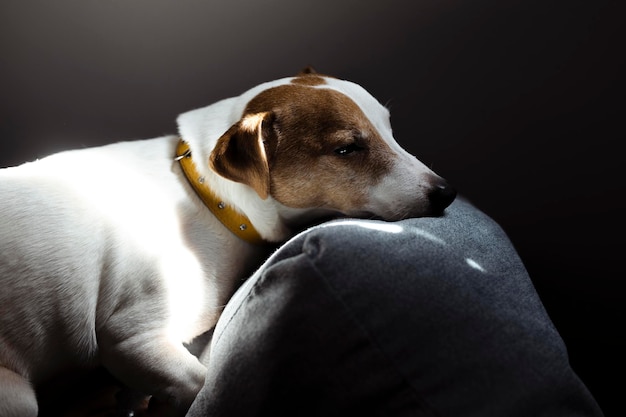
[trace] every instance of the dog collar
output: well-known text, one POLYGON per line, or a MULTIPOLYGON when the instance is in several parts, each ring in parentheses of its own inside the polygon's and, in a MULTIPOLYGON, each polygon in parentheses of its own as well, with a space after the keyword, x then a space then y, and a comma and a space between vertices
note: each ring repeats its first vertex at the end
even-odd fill
POLYGON ((263 239, 250 221, 248 217, 236 211, 234 207, 228 205, 217 196, 214 192, 205 182, 205 178, 197 170, 191 158, 191 151, 187 143, 180 139, 177 146, 175 160, 179 162, 186 177, 199 197, 214 215, 219 219, 222 224, 234 234, 240 238, 252 244, 259 244, 264 243, 263 239))

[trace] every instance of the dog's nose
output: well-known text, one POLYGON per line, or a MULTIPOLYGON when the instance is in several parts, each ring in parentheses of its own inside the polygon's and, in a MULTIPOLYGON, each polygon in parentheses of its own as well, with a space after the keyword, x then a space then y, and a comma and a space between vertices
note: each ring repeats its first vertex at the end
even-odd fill
POLYGON ((456 190, 448 184, 445 180, 439 178, 434 180, 431 186, 432 187, 428 194, 429 201, 431 206, 431 212, 436 215, 442 214, 446 207, 448 207, 455 199, 457 194, 456 190))

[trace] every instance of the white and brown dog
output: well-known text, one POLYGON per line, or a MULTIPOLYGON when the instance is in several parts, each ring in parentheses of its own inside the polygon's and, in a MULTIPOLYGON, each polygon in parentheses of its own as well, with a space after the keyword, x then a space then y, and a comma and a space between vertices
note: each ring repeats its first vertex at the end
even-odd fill
POLYGON ((179 135, 59 153, 30 163, 0 170, 0 412, 0 416, 37 416, 38 404, 33 387, 64 369, 102 365, 125 384, 171 404, 178 414, 184 414, 204 382, 205 368, 182 344, 213 327, 236 286, 268 254, 261 242, 282 242, 306 225, 330 216, 375 217, 391 220, 442 213, 456 195, 446 182, 398 145, 392 135, 388 110, 359 85, 306 70, 294 77, 264 83, 242 94, 179 116, 179 135))

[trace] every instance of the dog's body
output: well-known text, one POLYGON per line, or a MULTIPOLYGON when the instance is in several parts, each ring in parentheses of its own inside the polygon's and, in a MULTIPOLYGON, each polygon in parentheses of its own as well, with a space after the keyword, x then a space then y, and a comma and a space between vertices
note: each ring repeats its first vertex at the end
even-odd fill
MULTIPOLYGON (((211 328, 237 284, 267 256, 267 247, 246 242, 226 227, 207 208, 174 158, 179 140, 175 135, 66 152, 0 171, 0 349, 0 416, 36 416, 37 404, 33 386, 65 369, 102 365, 127 385, 173 404, 179 414, 184 414, 203 384, 205 368, 182 344, 211 328)), ((220 207, 229 206, 244 214, 261 237, 268 242, 282 242, 303 226, 331 215, 378 217, 389 220, 440 213, 454 198, 454 193, 441 178, 399 147, 392 137, 387 110, 357 84, 309 73, 256 86, 243 94, 179 116, 179 136, 188 144, 199 181, 220 197, 220 207)))

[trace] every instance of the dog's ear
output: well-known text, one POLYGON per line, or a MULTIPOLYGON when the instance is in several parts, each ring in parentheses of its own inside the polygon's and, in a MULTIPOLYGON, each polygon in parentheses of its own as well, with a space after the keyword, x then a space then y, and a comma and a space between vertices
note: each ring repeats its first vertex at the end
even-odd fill
POLYGON ((311 66, 306 66, 296 75, 299 76, 310 74, 317 74, 317 71, 311 66))
POLYGON ((264 112, 253 114, 247 114, 218 139, 217 143, 209 158, 209 166, 220 175, 228 179, 248 185, 254 189, 263 200, 269 196, 270 186, 269 159, 275 150, 276 140, 272 125, 274 118, 274 114, 270 112, 264 112))

